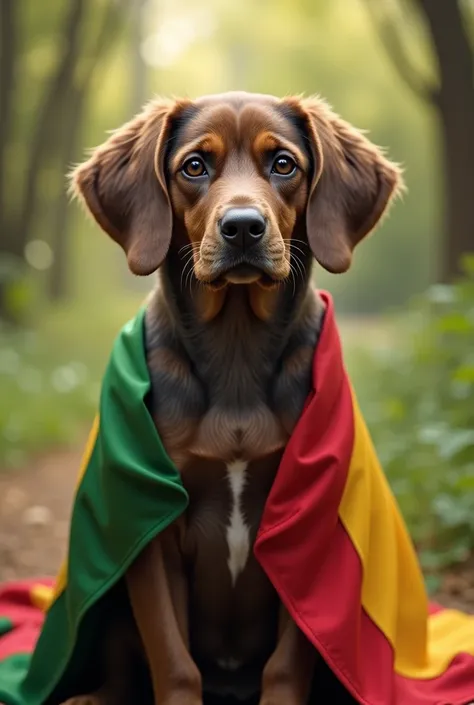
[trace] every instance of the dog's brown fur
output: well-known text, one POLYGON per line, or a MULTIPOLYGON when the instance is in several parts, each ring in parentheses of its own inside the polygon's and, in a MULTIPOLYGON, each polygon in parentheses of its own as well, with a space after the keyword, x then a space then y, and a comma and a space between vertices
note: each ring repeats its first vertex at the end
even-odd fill
MULTIPOLYGON (((307 701, 313 681, 317 655, 280 604, 274 590, 250 552, 234 585, 227 566, 226 524, 233 499, 226 481, 230 465, 237 460, 246 465, 247 479, 240 501, 252 542, 284 448, 301 413, 310 388, 311 364, 324 311, 321 301, 310 286, 312 256, 330 272, 343 272, 349 268, 354 246, 373 229, 401 184, 400 170, 358 131, 339 118, 319 98, 279 100, 270 96, 232 93, 189 101, 154 101, 132 121, 120 129, 74 173, 74 186, 101 227, 125 250, 131 271, 144 276, 160 268, 160 283, 147 304, 146 346, 153 393, 150 408, 167 451, 176 464, 191 498, 188 512, 148 546, 127 574, 126 581, 133 611, 149 667, 156 705, 201 705, 204 691, 215 697, 231 692, 247 699, 257 697, 262 705, 298 705, 307 701), (219 228, 224 214, 231 207, 255 207, 265 218, 266 230, 261 242, 245 252, 226 243, 219 228), (280 154, 283 172, 295 162, 295 171, 284 175, 273 170, 280 154)), ((105 688, 94 702, 112 702, 113 672, 105 674, 105 688)), ((73 698, 83 704, 91 699, 73 698)))

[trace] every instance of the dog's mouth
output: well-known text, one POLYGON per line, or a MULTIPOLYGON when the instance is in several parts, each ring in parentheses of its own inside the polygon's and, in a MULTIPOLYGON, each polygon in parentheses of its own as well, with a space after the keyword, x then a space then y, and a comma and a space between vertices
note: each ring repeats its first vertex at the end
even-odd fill
POLYGON ((273 270, 267 263, 256 263, 244 261, 228 266, 222 266, 216 271, 214 271, 212 276, 205 282, 210 288, 217 289, 221 288, 229 284, 244 285, 255 283, 264 288, 273 288, 286 277, 273 270))
POLYGON ((270 279, 264 272, 253 265, 243 263, 229 269, 220 276, 226 281, 235 284, 250 284, 258 281, 264 276, 270 279))

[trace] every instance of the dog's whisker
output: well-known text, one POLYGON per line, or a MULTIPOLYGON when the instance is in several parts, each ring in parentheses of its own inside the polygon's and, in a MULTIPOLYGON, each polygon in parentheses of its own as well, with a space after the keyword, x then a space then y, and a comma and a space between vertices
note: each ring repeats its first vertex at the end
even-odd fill
POLYGON ((288 262, 290 271, 290 275, 293 288, 293 292, 292 295, 294 298, 296 291, 296 279, 294 269, 294 267, 290 260, 288 262))
POLYGON ((189 283, 189 289, 190 295, 192 292, 192 276, 193 272, 192 268, 190 268, 186 277, 185 288, 186 289, 189 283))
POLYGON ((194 257, 191 257, 188 261, 188 265, 191 261, 191 266, 189 267, 187 272, 185 281, 184 290, 186 290, 189 282, 189 289, 191 294, 192 292, 192 283, 194 272, 194 257))
POLYGON ((180 284, 181 290, 185 291, 187 280, 187 274, 189 271, 193 272, 194 254, 192 251, 189 255, 187 260, 184 265, 181 273, 180 284), (191 265, 190 269, 188 271, 189 265, 191 265), (184 281, 184 287, 183 284, 183 279, 184 281))
POLYGON ((309 251, 309 247, 307 242, 303 241, 304 240, 296 239, 289 238, 287 239, 283 239, 284 244, 287 244, 291 246, 295 246, 296 244, 303 245, 306 249, 307 253, 309 251))
POLYGON ((292 254, 292 259, 302 267, 304 272, 304 267, 303 262, 299 256, 297 254, 293 253, 292 254))
POLYGON ((289 262, 290 266, 290 270, 294 271, 294 274, 300 277, 302 281, 304 281, 305 275, 305 269, 303 264, 297 256, 293 254, 292 258, 289 262))
POLYGON ((293 237, 289 238, 282 238, 283 242, 298 243, 308 246, 308 244, 307 242, 297 238, 291 238, 293 237))
POLYGON ((191 262, 193 261, 194 257, 194 253, 190 253, 187 258, 183 266, 182 275, 183 276, 186 269, 190 263, 191 262))
POLYGON ((199 250, 200 246, 200 243, 189 243, 180 248, 179 252, 178 250, 178 255, 183 256, 191 249, 193 253, 199 250), (180 254, 183 253, 183 255, 180 254))
POLYGON ((292 296, 294 297, 296 293, 296 277, 293 266, 291 269, 292 272, 293 288, 292 296))
POLYGON ((290 251, 294 251, 295 250, 299 252, 304 255, 307 255, 309 251, 295 245, 294 242, 300 242, 304 245, 303 241, 298 241, 284 240, 285 245, 289 245, 290 251))
POLYGON ((302 281, 304 281, 305 275, 305 269, 303 264, 299 258, 295 255, 293 256, 294 262, 295 264, 301 277, 302 281))
POLYGON ((185 291, 187 287, 190 275, 192 275, 193 269, 192 263, 188 261, 185 273, 183 272, 184 279, 184 283, 182 287, 183 291, 185 291))
POLYGON ((290 249, 290 253, 292 253, 292 254, 296 251, 300 253, 304 256, 308 255, 307 254, 305 251, 300 248, 296 246, 295 246, 291 248, 290 249))
POLYGON ((306 257, 307 257, 308 253, 296 246, 289 246, 287 249, 287 254, 291 257, 297 255, 294 253, 298 252, 301 256, 306 257))

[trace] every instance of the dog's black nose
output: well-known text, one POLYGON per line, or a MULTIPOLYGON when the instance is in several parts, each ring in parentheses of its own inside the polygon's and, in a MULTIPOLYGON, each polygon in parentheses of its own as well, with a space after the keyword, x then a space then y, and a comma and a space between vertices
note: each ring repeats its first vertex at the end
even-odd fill
POLYGON ((255 208, 250 208, 241 207, 237 208, 230 208, 224 215, 220 223, 220 231, 222 236, 227 242, 243 249, 247 249, 261 240, 265 232, 266 226, 266 221, 262 214, 255 208))

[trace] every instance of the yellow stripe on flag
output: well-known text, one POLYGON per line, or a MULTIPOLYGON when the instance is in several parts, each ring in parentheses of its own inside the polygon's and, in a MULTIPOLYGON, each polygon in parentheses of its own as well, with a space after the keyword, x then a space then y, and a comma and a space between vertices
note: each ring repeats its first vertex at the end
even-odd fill
MULTIPOLYGON (((86 445, 82 459, 78 476, 76 481, 75 492, 78 490, 90 461, 97 438, 99 429, 99 415, 97 414, 94 420, 86 445)), ((61 595, 65 588, 67 583, 67 570, 68 568, 67 557, 62 564, 56 578, 54 590, 51 601, 52 604, 61 595)))
POLYGON ((45 613, 49 608, 53 598, 54 591, 52 587, 42 584, 38 583, 30 588, 30 599, 33 605, 45 613))
POLYGON ((451 609, 446 609, 431 615, 428 621, 428 627, 429 661, 432 672, 440 673, 445 670, 456 654, 466 653, 474 657, 474 616, 451 609))
POLYGON ((423 578, 414 548, 397 505, 381 467, 356 399, 353 392, 354 426, 354 446, 345 488, 340 507, 339 516, 360 558, 363 572, 362 593, 362 605, 367 614, 386 637, 394 649, 396 672, 405 677, 423 679, 434 678, 443 673, 456 654, 463 651, 474 656, 474 618, 450 609, 428 617, 428 602, 423 578))

